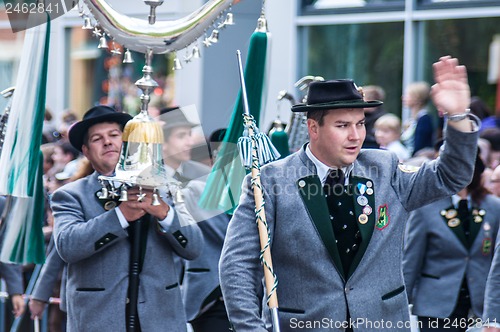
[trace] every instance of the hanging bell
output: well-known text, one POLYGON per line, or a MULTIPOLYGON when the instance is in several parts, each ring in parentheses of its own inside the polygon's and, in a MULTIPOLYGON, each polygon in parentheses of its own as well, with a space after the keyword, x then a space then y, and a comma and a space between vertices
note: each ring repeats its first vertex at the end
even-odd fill
POLYGON ((159 195, 157 194, 157 190, 155 189, 153 194, 152 201, 151 205, 153 206, 157 206, 161 205, 160 201, 159 200, 159 195))
POLYGON ((99 41, 98 48, 101 49, 107 49, 108 47, 107 41, 104 33, 100 38, 99 41))
POLYGON ((104 186, 101 190, 99 197, 99 199, 108 199, 109 197, 108 189, 105 187, 104 186))
POLYGON ((229 12, 230 13, 227 13, 225 20, 223 24, 224 24, 224 26, 230 25, 234 25, 235 23, 234 24, 234 19, 233 14, 229 12))
POLYGON ((87 16, 85 16, 84 19, 84 23, 82 27, 82 29, 87 30, 92 30, 94 28, 91 23, 91 19, 87 16))
POLYGON ((176 56, 173 61, 174 61, 174 64, 172 70, 178 70, 182 69, 182 66, 180 61, 178 57, 176 56))
POLYGON ((129 49, 126 49, 125 53, 124 54, 123 63, 132 63, 134 62, 131 52, 130 53, 129 49))
POLYGON ((209 38, 208 39, 209 42, 212 43, 217 43, 219 38, 219 31, 216 29, 214 29, 211 34, 209 38))
POLYGON ((193 55, 192 57, 192 53, 189 53, 187 47, 186 49, 186 56, 185 54, 184 59, 185 63, 187 63, 191 62, 193 55))
POLYGON ((201 58, 201 54, 199 49, 198 46, 194 46, 192 50, 192 53, 191 58, 195 58, 196 59, 201 58))
POLYGON ((127 187, 122 187, 120 194, 120 198, 119 201, 124 202, 128 201, 128 192, 126 188, 127 187))
MULTIPOLYGON (((154 187, 165 182, 166 175, 164 175, 163 162, 162 145, 164 141, 162 128, 160 123, 156 121, 148 115, 147 111, 142 111, 132 119, 125 125, 122 136, 123 143, 119 160, 116 170, 116 177, 127 180, 127 183, 149 187, 154 187)), ((141 190, 140 195, 146 195, 141 190)), ((127 188, 131 186, 127 184, 127 188)))

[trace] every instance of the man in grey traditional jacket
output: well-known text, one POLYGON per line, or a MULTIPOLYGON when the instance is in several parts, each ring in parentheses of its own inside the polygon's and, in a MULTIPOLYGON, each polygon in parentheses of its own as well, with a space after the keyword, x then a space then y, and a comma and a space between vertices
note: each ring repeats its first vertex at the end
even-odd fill
POLYGON ((135 332, 176 331, 186 331, 186 322, 177 275, 174 265, 174 257, 178 255, 186 259, 193 259, 200 254, 203 242, 200 230, 187 212, 183 204, 178 204, 174 207, 170 200, 159 199, 159 204, 152 206, 152 191, 142 191, 147 194, 142 200, 138 200, 138 190, 131 189, 128 193, 128 201, 119 203, 109 200, 103 205, 97 194, 102 187, 98 179, 98 175, 113 176, 122 144, 122 128, 131 117, 127 114, 115 112, 111 107, 100 105, 92 108, 84 115, 83 120, 73 125, 69 131, 69 138, 74 147, 82 151, 95 170, 93 174, 66 185, 54 192, 52 199, 52 206, 55 222, 54 235, 56 248, 60 256, 67 264, 67 332, 102 331, 125 331, 132 326, 126 323, 126 317, 130 317, 130 295, 129 283, 131 272, 130 260, 132 239, 135 235, 137 220, 149 215, 142 223, 140 245, 142 253, 138 262, 139 277, 136 319, 133 326, 135 332), (188 225, 181 226, 181 218, 188 225))
MULTIPOLYGON (((438 108, 449 115, 445 147, 439 159, 425 164, 419 170, 400 165, 395 154, 380 150, 360 150, 366 134, 363 108, 380 106, 380 101, 364 101, 361 89, 350 80, 315 82, 310 85, 306 103, 293 106, 292 111, 307 112, 307 123, 310 141, 299 151, 286 158, 262 167, 260 177, 264 194, 266 218, 269 227, 271 253, 275 272, 279 282, 277 290, 281 331, 410 331, 408 304, 402 273, 402 241, 408 212, 438 199, 454 194, 467 185, 472 178, 477 142, 477 122, 471 120, 467 111, 470 101, 470 94, 465 67, 458 65, 457 59, 444 57, 434 64, 435 85, 433 89, 433 101, 438 108)), ((267 306, 263 301, 265 290, 262 283, 263 271, 259 258, 260 246, 258 232, 255 222, 255 204, 249 176, 244 183, 240 203, 229 225, 220 263, 220 275, 222 290, 230 320, 236 331, 268 331, 269 325, 267 306)))

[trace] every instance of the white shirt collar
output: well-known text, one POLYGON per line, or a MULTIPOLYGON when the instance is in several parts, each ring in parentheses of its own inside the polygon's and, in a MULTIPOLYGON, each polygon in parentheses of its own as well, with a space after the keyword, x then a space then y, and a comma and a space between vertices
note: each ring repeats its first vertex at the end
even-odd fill
MULTIPOLYGON (((459 201, 463 199, 462 198, 456 194, 451 197, 452 199, 453 206, 456 208, 458 208, 459 201)), ((468 202, 468 206, 470 209, 471 205, 471 199, 469 194, 467 197, 468 202)))
MULTIPOLYGON (((321 181, 322 185, 324 185, 327 176, 330 169, 337 169, 334 167, 332 168, 328 166, 315 157, 310 148, 309 143, 306 147, 305 152, 306 154, 311 160, 315 165, 317 170, 317 174, 321 181)), ((341 168, 344 173, 345 177, 345 180, 344 185, 347 185, 349 182, 349 177, 353 167, 353 164, 349 165, 349 166, 341 168)))
POLYGON ((176 172, 177 172, 182 175, 183 175, 183 164, 182 164, 176 169, 173 168, 168 165, 164 164, 163 166, 167 175, 168 176, 173 177, 176 172))

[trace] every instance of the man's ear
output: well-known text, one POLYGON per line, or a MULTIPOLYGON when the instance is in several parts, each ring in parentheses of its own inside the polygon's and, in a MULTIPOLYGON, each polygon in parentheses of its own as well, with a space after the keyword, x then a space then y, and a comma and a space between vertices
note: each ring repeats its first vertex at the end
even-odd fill
POLYGON ((313 119, 309 118, 308 120, 307 118, 307 125, 310 138, 311 139, 315 139, 317 136, 319 125, 317 121, 313 119))
POLYGON ((88 148, 85 144, 83 145, 82 146, 82 152, 84 156, 88 159, 88 148))

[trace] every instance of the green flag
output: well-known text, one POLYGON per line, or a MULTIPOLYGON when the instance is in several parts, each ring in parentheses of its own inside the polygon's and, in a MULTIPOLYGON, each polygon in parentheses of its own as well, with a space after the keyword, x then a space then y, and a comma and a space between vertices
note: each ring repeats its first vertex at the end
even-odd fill
MULTIPOLYGON (((217 209, 232 213, 237 205, 241 191, 242 180, 247 173, 241 162, 237 145, 238 140, 242 135, 244 128, 243 117, 242 115, 244 111, 242 97, 240 88, 229 125, 218 153, 212 171, 209 175, 205 189, 200 199, 200 206, 206 209, 217 209)), ((266 62, 269 39, 267 32, 263 32, 259 30, 254 32, 251 37, 247 59, 245 66, 245 79, 250 113, 254 118, 256 123, 259 123, 261 108, 263 104, 265 78, 266 74, 266 62)), ((236 71, 236 61, 234 67, 236 71)))
POLYGON ((13 205, 6 219, 6 232, 0 256, 0 261, 24 264, 31 263, 43 263, 45 258, 44 239, 42 230, 44 214, 44 194, 42 178, 43 173, 42 162, 43 158, 40 149, 45 108, 48 55, 50 34, 50 19, 47 23, 37 26, 26 31, 22 56, 18 71, 16 89, 13 97, 2 153, 0 157, 0 194, 14 196, 13 205))

